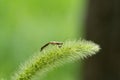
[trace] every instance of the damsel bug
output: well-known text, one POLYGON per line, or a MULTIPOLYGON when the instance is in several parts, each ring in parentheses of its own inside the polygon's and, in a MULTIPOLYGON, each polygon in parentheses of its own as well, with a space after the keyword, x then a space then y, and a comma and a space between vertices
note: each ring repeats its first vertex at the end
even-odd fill
POLYGON ((60 47, 64 44, 61 42, 52 41, 47 43, 43 46, 42 46, 40 51, 41 51, 50 44, 53 45, 58 45, 58 47, 60 47))

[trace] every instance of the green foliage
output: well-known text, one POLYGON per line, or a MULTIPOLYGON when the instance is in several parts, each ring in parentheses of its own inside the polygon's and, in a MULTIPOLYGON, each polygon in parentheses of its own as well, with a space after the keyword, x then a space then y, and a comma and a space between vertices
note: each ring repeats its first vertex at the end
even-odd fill
POLYGON ((50 70, 56 67, 62 65, 60 64, 65 64, 65 63, 78 60, 78 59, 82 59, 95 54, 95 53, 99 51, 99 49, 100 49, 98 45, 90 41, 80 40, 76 41, 68 41, 64 42, 64 43, 60 49, 58 46, 53 46, 45 49, 41 52, 39 52, 35 55, 28 61, 23 65, 20 68, 16 73, 12 80, 30 80, 38 74, 41 74, 50 70))
MULTIPOLYGON (((9 80, 10 80, 10 76, 18 66, 19 64, 23 62, 40 47, 40 45, 46 42, 53 40, 64 40, 68 38, 72 39, 83 34, 82 28, 85 26, 83 24, 85 13, 86 0, 0 0, 0 77, 4 77, 9 80)), ((57 80, 75 80, 76 76, 74 73, 77 73, 77 71, 73 73, 72 71, 74 71, 79 64, 76 65, 70 64, 70 66, 65 66, 60 68, 64 71, 59 71, 58 68, 53 72, 52 71, 42 80, 56 80, 56 77, 57 79, 57 80), (59 79, 57 77, 60 76, 60 78, 59 79), (65 76, 66 78, 63 77, 65 76)))

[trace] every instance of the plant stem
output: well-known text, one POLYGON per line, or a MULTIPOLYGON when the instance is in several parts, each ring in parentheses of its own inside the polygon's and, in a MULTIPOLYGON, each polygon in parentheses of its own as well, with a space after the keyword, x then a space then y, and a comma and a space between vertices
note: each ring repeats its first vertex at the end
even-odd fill
POLYGON ((38 52, 34 57, 29 60, 23 65, 20 68, 18 72, 17 71, 14 77, 13 75, 13 80, 31 80, 34 76, 34 75, 49 71, 50 69, 58 66, 62 64, 65 64, 67 62, 76 61, 76 60, 85 58, 94 54, 100 50, 98 49, 100 49, 98 45, 90 41, 80 40, 76 41, 68 41, 64 42, 62 46, 60 48, 57 46, 53 46, 49 48, 47 48, 41 52, 38 52))

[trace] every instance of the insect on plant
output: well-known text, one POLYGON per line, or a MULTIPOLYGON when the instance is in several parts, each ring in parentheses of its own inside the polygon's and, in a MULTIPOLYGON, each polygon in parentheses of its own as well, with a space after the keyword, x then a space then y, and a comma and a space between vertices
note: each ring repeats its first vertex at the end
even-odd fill
POLYGON ((58 45, 59 48, 64 44, 61 42, 52 41, 45 44, 45 45, 41 47, 40 51, 41 51, 50 44, 53 45, 58 45))

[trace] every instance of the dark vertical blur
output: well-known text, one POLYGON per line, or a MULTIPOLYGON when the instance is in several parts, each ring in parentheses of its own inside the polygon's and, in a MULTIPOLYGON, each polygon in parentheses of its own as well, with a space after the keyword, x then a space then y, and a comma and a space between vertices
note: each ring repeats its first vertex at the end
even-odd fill
POLYGON ((96 55, 92 57, 90 57, 86 62, 85 60, 84 67, 84 79, 82 80, 120 80, 120 0, 89 0, 88 12, 87 13, 86 27, 85 32, 86 30, 86 38, 89 40, 91 40, 99 44, 100 44, 101 48, 102 48, 100 52, 96 55))

